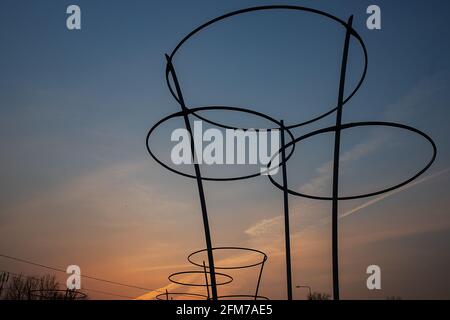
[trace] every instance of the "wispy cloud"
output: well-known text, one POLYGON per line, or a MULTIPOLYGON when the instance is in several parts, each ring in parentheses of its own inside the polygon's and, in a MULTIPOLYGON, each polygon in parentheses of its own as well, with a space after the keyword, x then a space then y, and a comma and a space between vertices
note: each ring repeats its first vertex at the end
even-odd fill
MULTIPOLYGON (((342 169, 346 163, 347 164, 353 161, 356 161, 374 152, 381 146, 382 146, 386 139, 386 135, 382 135, 380 136, 373 137, 367 142, 361 143, 356 145, 352 148, 346 152, 341 155, 340 160, 340 165, 342 169)), ((300 192, 308 194, 319 194, 325 192, 327 187, 331 185, 332 180, 332 176, 333 162, 329 161, 316 169, 317 176, 299 188, 300 192)))
MULTIPOLYGON (((341 219, 361 212, 362 210, 383 200, 421 184, 444 175, 450 171, 450 167, 437 172, 419 179, 403 187, 390 192, 368 201, 340 215, 341 219)), ((283 227, 283 217, 284 216, 280 215, 275 217, 261 220, 257 222, 246 230, 245 233, 250 236, 253 237, 267 236, 279 232, 283 227)), ((323 221, 323 223, 330 223, 330 217, 326 217, 323 221)), ((299 216, 296 212, 291 215, 294 216, 299 216)), ((311 206, 307 211, 314 210, 311 206)))
POLYGON ((445 168, 447 169, 442 170, 430 175, 426 176, 411 183, 401 188, 397 189, 366 202, 365 203, 354 208, 340 215, 340 218, 344 218, 357 213, 362 210, 374 204, 392 196, 399 193, 418 185, 433 179, 445 174, 449 172, 450 168, 445 168))
POLYGON ((281 227, 282 223, 282 218, 284 218, 280 215, 273 218, 260 220, 255 224, 246 230, 245 231, 246 234, 250 236, 255 237, 262 235, 266 235, 272 233, 274 229, 278 229, 281 227))
MULTIPOLYGON (((168 292, 168 293, 181 292, 176 290, 183 286, 182 293, 196 293, 196 289, 184 286, 174 283, 170 283, 167 285, 159 288, 153 291, 149 292, 137 297, 136 300, 154 300, 159 295, 168 292)), ((182 283, 196 283, 201 276, 204 276, 200 274, 191 274, 176 280, 182 283)), ((183 297, 186 298, 192 299, 192 297, 183 297)))
POLYGON ((435 97, 443 95, 438 92, 448 92, 449 84, 447 79, 448 75, 448 70, 442 70, 442 71, 428 77, 425 77, 419 81, 404 95, 396 102, 390 105, 386 106, 385 113, 385 117, 391 121, 400 118, 403 120, 406 118, 410 118, 418 115, 420 111, 430 110, 430 101, 436 101, 435 97))
MULTIPOLYGON (((25 257, 35 257, 51 265, 77 264, 86 272, 113 279, 123 279, 152 289, 167 282, 167 271, 159 266, 163 265, 170 266, 173 270, 184 261, 185 249, 182 245, 187 246, 197 246, 196 238, 188 234, 183 239, 171 235, 178 234, 188 226, 189 215, 195 211, 195 204, 181 201, 175 202, 160 189, 165 186, 148 184, 147 179, 157 179, 151 172, 147 177, 148 167, 145 162, 130 162, 117 163, 113 165, 95 170, 83 172, 78 176, 68 180, 56 187, 44 188, 31 197, 13 203, 1 213, 6 217, 0 226, 1 248, 25 257)), ((135 291, 131 290, 125 294, 135 295, 135 291)))
MULTIPOLYGON (((341 156, 340 159, 341 169, 344 164, 356 161, 374 152, 383 144, 386 139, 386 135, 382 135, 380 136, 374 136, 367 142, 356 145, 341 156)), ((308 194, 320 194, 325 192, 326 187, 331 184, 332 174, 332 161, 329 161, 316 169, 317 176, 299 188, 300 192, 308 194)), ((273 234, 277 234, 283 227, 283 216, 281 215, 274 217, 260 220, 246 230, 245 233, 251 237, 266 236, 273 234)), ((291 215, 296 216, 300 213, 310 212, 316 210, 312 206, 306 207, 291 208, 291 215)))

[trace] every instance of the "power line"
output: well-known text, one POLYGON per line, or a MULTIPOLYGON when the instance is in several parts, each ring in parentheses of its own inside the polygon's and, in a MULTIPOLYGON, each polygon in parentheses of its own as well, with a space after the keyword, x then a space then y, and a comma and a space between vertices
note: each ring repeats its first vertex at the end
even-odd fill
MULTIPOLYGON (((87 288, 85 287, 80 289, 82 291, 86 291, 98 293, 107 295, 114 296, 122 298, 131 299, 136 299, 133 297, 127 296, 99 290, 87 288)), ((33 276, 29 276, 8 271, 4 270, 0 270, 0 272, 6 273, 12 275, 16 277, 22 277, 35 280, 39 280, 40 279, 33 276)))
MULTIPOLYGON (((112 284, 141 290, 150 292, 154 291, 157 292, 161 292, 163 291, 132 285, 123 283, 105 279, 99 278, 94 276, 84 275, 82 273, 81 277, 93 280, 112 284)), ((41 264, 27 260, 2 254, 0 252, 0 257, 6 258, 12 260, 23 263, 55 271, 65 273, 66 275, 66 270, 46 265, 41 264)))
POLYGON ((91 292, 113 296, 127 299, 134 300, 135 298, 136 297, 132 297, 119 294, 112 293, 98 290, 94 289, 86 288, 82 288, 79 290, 85 290, 91 292))

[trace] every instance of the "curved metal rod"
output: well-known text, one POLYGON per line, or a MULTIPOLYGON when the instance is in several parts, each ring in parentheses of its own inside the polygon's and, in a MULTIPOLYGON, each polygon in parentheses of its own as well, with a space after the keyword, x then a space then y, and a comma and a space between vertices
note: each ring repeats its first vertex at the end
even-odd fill
MULTIPOLYGON (((243 294, 244 295, 226 295, 218 296, 218 298, 219 300, 225 298, 233 298, 231 299, 240 298, 252 298, 255 296, 251 295, 247 295, 243 294)), ((256 300, 271 300, 267 297, 258 295, 255 299, 256 300)))
MULTIPOLYGON (((260 284, 265 263, 268 259, 268 256, 263 252, 259 250, 250 248, 242 247, 229 246, 225 247, 218 247, 212 248, 213 251, 218 250, 232 250, 252 252, 259 254, 263 257, 260 262, 237 266, 221 266, 215 265, 215 269, 228 270, 246 269, 250 268, 260 266, 259 271, 256 287, 255 294, 255 300, 257 300, 260 284)), ((202 265, 194 261, 193 257, 201 253, 206 251, 206 249, 202 249, 193 252, 189 254, 187 260, 192 264, 199 267, 208 268, 205 264, 202 265)))
POLYGON ((73 300, 78 300, 87 298, 87 294, 77 290, 73 290, 67 289, 66 290, 60 289, 38 289, 36 290, 31 290, 28 292, 30 296, 35 297, 41 299, 48 299, 52 298, 57 297, 57 294, 61 294, 63 298, 60 300, 65 300, 68 298, 69 294, 73 294, 73 300), (45 295, 46 293, 50 295, 45 295))
MULTIPOLYGON (((243 247, 227 246, 225 247, 216 247, 212 248, 213 251, 220 250, 228 250, 245 251, 254 252, 262 255, 263 259, 259 262, 253 264, 249 264, 247 265, 230 267, 218 266, 216 264, 215 268, 221 270, 229 270, 244 269, 253 267, 258 266, 264 263, 268 258, 266 254, 260 250, 249 248, 243 247)), ((206 251, 206 249, 202 249, 196 251, 189 254, 187 260, 192 264, 199 267, 203 267, 203 265, 198 263, 193 260, 193 257, 198 254, 206 251)), ((207 265, 204 267, 209 268, 207 265)))
MULTIPOLYGON (((212 287, 212 284, 207 283, 203 284, 199 284, 183 282, 174 280, 173 277, 181 275, 198 274, 204 274, 205 272, 206 271, 195 270, 193 271, 189 271, 177 272, 172 274, 168 276, 168 280, 173 283, 180 285, 186 286, 201 287, 212 287)), ((233 277, 229 275, 222 273, 215 272, 215 276, 216 275, 222 276, 229 279, 219 283, 216 283, 216 286, 225 285, 230 283, 233 281, 233 277)), ((208 273, 211 274, 210 270, 208 273)))
MULTIPOLYGON (((178 117, 184 117, 184 114, 193 114, 194 112, 207 111, 227 111, 240 112, 257 116, 275 123, 276 124, 281 126, 280 122, 269 116, 259 112, 239 107, 225 106, 205 106, 203 107, 197 107, 174 113, 165 117, 157 122, 149 131, 146 137, 146 147, 149 154, 155 161, 168 170, 176 174, 193 179, 197 179, 197 176, 181 172, 171 167, 162 161, 155 155, 150 147, 149 141, 152 134, 160 125, 171 119, 178 117)), ((243 180, 260 176, 265 172, 260 172, 248 175, 235 177, 223 178, 218 178, 201 176, 201 179, 205 181, 232 181, 243 180)), ((286 157, 288 161, 295 151, 295 144, 291 144, 291 149, 289 153, 286 157)), ((295 138, 291 131, 287 129, 287 130, 292 142, 295 138)), ((270 170, 276 169, 274 167, 270 170)), ((274 130, 273 128, 268 130, 274 130)))
MULTIPOLYGON (((357 39, 363 51, 364 59, 364 67, 360 79, 352 92, 343 101, 344 105, 354 96, 361 86, 366 76, 368 67, 368 54, 367 49, 362 38, 355 29, 346 22, 337 17, 326 12, 306 7, 291 5, 270 5, 266 6, 259 6, 246 8, 231 12, 215 18, 197 27, 182 39, 175 48, 170 55, 170 59, 172 60, 177 52, 185 42, 204 29, 213 24, 231 17, 252 12, 272 10, 288 10, 308 12, 330 19, 342 25, 346 30, 350 30, 350 34, 357 39)), ((287 129, 297 128, 318 121, 338 110, 338 106, 337 105, 330 110, 309 120, 296 124, 286 126, 287 129)), ((170 69, 166 68, 166 80, 169 90, 176 101, 180 102, 179 98, 175 93, 169 80, 170 69)), ((214 125, 225 128, 242 129, 246 128, 240 128, 227 126, 198 115, 194 113, 196 117, 214 125)))
POLYGON ((158 300, 169 300, 168 297, 172 295, 177 296, 188 296, 204 298, 206 300, 208 300, 208 298, 206 295, 193 293, 175 292, 168 292, 166 293, 162 293, 155 296, 155 299, 158 300), (165 299, 163 299, 163 296, 167 298, 165 299))
MULTIPOLYGON (((374 196, 389 192, 404 186, 416 179, 429 169, 436 159, 437 152, 437 148, 435 143, 429 135, 413 127, 405 125, 399 123, 378 121, 367 121, 363 122, 356 122, 341 125, 341 130, 344 130, 356 127, 373 126, 382 126, 398 128, 413 132, 425 138, 429 142, 433 149, 433 153, 430 159, 424 167, 411 177, 396 185, 377 191, 358 195, 346 196, 342 196, 338 197, 338 200, 351 200, 365 198, 374 196)), ((286 144, 285 148, 288 148, 291 144, 295 144, 308 138, 321 134, 336 131, 336 125, 322 129, 316 130, 297 138, 293 141, 286 144)), ((289 194, 300 197, 318 200, 331 201, 333 197, 327 197, 304 194, 290 189, 288 189, 289 194)), ((283 191, 283 187, 269 175, 268 177, 274 186, 283 191)), ((283 165, 282 161, 279 165, 283 165)), ((270 166, 270 161, 267 165, 270 166)), ((273 158, 277 156, 276 153, 273 158)), ((280 153, 281 149, 277 152, 280 153)))

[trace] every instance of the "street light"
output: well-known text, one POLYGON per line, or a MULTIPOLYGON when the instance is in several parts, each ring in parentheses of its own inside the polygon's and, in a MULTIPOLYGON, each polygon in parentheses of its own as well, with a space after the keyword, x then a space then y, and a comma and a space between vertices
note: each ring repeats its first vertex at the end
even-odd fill
POLYGON ((312 290, 310 286, 302 285, 297 285, 296 288, 307 288, 309 291, 309 296, 312 296, 312 290))

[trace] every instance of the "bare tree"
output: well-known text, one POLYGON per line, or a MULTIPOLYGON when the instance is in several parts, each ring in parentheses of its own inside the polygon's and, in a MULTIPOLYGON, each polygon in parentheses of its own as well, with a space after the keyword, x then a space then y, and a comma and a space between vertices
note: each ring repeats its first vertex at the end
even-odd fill
POLYGON ((314 292, 310 294, 308 294, 308 300, 330 300, 331 296, 330 295, 325 293, 314 292))
POLYGON ((0 298, 1 300, 3 295, 4 289, 9 279, 9 273, 3 272, 2 272, 0 274, 0 298))
POLYGON ((403 299, 399 296, 389 296, 385 299, 390 300, 401 300, 403 299))
POLYGON ((82 298, 85 299, 86 295, 80 293, 79 291, 66 289, 60 289, 60 286, 54 275, 46 275, 39 277, 35 277, 20 275, 14 275, 6 273, 2 273, 0 276, 0 299, 13 300, 73 300, 82 298))

